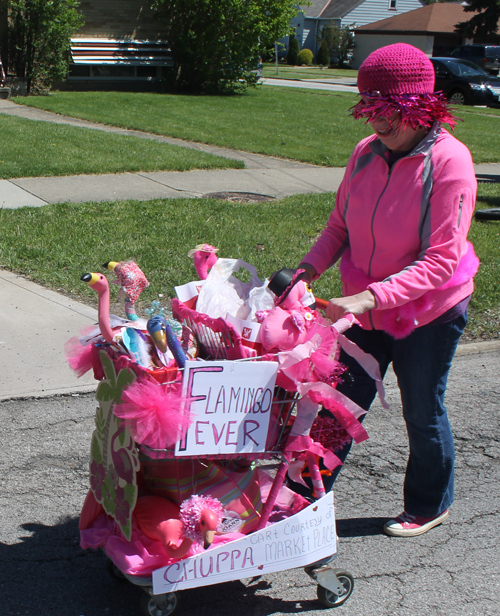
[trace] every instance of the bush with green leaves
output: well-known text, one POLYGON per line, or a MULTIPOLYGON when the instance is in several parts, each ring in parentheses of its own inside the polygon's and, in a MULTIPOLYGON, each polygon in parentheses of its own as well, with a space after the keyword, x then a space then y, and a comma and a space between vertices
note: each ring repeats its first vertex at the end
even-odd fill
POLYGON ((307 49, 302 49, 297 56, 297 65, 301 66, 302 65, 312 65, 314 56, 311 50, 307 49))
POLYGON ((71 37, 84 23, 78 9, 80 4, 79 0, 2 0, 0 4, 7 8, 8 18, 8 64, 10 69, 15 71, 16 75, 27 80, 28 93, 48 90, 55 82, 65 78, 70 60, 71 37))
POLYGON ((289 34, 291 20, 298 12, 295 0, 150 0, 151 6, 157 10, 157 16, 161 20, 163 36, 169 44, 176 68, 176 87, 185 92, 214 94, 242 91, 249 85, 254 85, 259 78, 255 71, 258 63, 264 54, 275 41, 289 34))
POLYGON ((300 51, 300 46, 298 41, 294 35, 291 35, 289 41, 289 46, 287 55, 286 60, 287 58, 287 64, 294 66, 297 64, 297 57, 300 51))

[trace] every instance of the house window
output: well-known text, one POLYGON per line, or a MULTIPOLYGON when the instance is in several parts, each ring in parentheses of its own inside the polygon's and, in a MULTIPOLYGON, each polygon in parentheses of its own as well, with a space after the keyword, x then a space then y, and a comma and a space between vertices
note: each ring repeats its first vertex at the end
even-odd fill
POLYGON ((397 0, 389 0, 389 10, 397 10, 397 0))

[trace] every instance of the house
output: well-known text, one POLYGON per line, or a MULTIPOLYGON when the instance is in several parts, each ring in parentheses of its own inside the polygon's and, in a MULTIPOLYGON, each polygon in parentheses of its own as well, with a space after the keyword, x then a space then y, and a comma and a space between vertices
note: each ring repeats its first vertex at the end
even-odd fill
MULTIPOLYGON (((453 49, 462 44, 472 43, 472 40, 465 39, 454 31, 456 24, 466 21, 473 15, 469 12, 465 12, 463 6, 458 3, 434 3, 412 11, 358 27, 355 31, 355 45, 352 67, 357 69, 367 56, 376 49, 389 44, 403 42, 411 44, 425 52, 429 56, 447 56, 453 49)), ((483 42, 478 39, 473 42, 483 42)))
POLYGON ((68 77, 68 83, 78 83, 79 87, 88 82, 94 86, 100 82, 157 82, 173 64, 167 43, 161 40, 161 22, 157 20, 147 0, 81 0, 80 7, 85 22, 82 28, 73 35, 71 42, 72 63, 68 77))
MULTIPOLYGON (((357 27, 420 8, 424 5, 423 0, 312 0, 311 5, 302 7, 302 12, 293 19, 291 24, 295 31, 301 49, 305 48, 309 49, 316 55, 318 48, 318 37, 322 28, 326 24, 334 23, 339 26, 344 26, 353 24, 357 27)), ((281 40, 288 48, 288 38, 281 40)))

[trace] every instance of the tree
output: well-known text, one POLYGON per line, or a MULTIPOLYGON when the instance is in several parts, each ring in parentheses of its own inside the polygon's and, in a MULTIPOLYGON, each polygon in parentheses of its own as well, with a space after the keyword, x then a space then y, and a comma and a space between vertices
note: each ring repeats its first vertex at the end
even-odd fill
POLYGON ((485 37, 489 35, 497 33, 498 29, 498 24, 500 17, 500 0, 468 0, 467 4, 463 5, 464 11, 478 13, 465 22, 461 22, 455 26, 458 33, 466 37, 471 38, 475 36, 480 37, 485 37))
POLYGON ((290 32, 290 21, 298 12, 295 0, 150 0, 163 24, 164 35, 169 44, 177 69, 176 84, 180 90, 199 93, 216 93, 240 91, 257 82, 256 66, 270 45, 290 32))
POLYGON ((9 65, 14 68, 17 75, 26 79, 28 94, 34 90, 42 90, 50 88, 53 83, 66 77, 70 58, 71 37, 84 23, 78 11, 79 0, 4 0, 8 11, 8 35, 9 65))
POLYGON ((335 23, 331 22, 323 26, 319 36, 320 46, 324 44, 328 47, 331 59, 337 58, 340 67, 344 66, 350 59, 354 45, 354 35, 352 31, 354 24, 343 26, 337 26, 335 23))
POLYGON ((330 52, 328 47, 325 41, 321 41, 318 52, 316 62, 318 65, 329 66, 330 64, 330 52))
POLYGON ((297 64, 297 57, 300 51, 300 46, 298 41, 295 35, 290 35, 289 40, 289 45, 288 52, 286 57, 287 61, 287 64, 294 66, 297 64))

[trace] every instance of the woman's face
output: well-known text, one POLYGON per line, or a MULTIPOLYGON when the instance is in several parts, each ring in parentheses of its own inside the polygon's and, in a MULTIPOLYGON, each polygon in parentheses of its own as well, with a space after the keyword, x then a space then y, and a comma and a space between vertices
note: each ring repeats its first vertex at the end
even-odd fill
MULTIPOLYGON (((414 129, 409 126, 401 127, 401 119, 399 111, 394 112, 368 120, 378 138, 389 149, 396 152, 403 152, 411 150, 420 142, 428 131, 422 128, 414 129)), ((366 97, 362 96, 363 102, 369 103, 366 97)))

